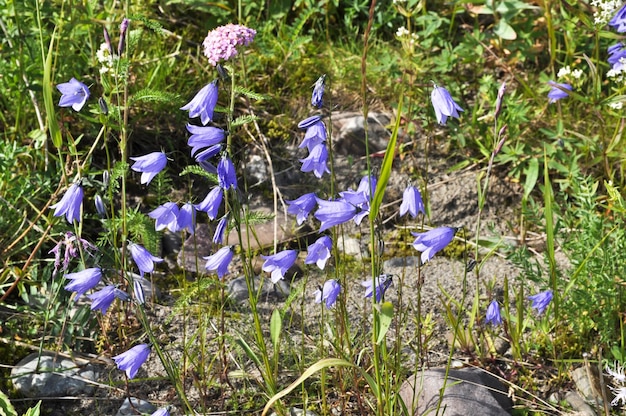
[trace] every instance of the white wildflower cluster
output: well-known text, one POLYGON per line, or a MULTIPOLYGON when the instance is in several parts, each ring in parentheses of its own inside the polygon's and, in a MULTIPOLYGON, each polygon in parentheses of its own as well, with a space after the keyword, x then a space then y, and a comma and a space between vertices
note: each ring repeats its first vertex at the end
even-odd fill
POLYGON ((625 81, 626 63, 626 58, 620 58, 618 62, 606 73, 607 77, 612 79, 615 81, 620 83, 625 81))
POLYGON ((410 33, 408 29, 406 27, 402 26, 402 27, 398 28, 396 32, 396 36, 402 41, 408 40, 409 44, 412 45, 416 43, 419 38, 417 34, 415 33, 410 33))
POLYGON ((561 79, 562 78, 566 78, 580 79, 583 74, 583 70, 577 69, 571 70, 570 66, 569 65, 560 69, 557 74, 557 78, 561 79))
POLYGON ((615 395, 615 396, 611 402, 611 406, 617 406, 621 402, 622 406, 626 404, 626 375, 622 366, 616 361, 613 365, 613 370, 607 363, 606 369, 607 373, 612 379, 613 385, 608 386, 615 395))
POLYGON ((610 21, 613 16, 615 11, 622 5, 622 0, 592 0, 590 4, 592 7, 596 7, 594 14, 594 23, 599 26, 604 26, 610 21))
POLYGON ((114 61, 115 57, 111 55, 110 51, 106 43, 102 43, 99 49, 96 53, 96 57, 101 66, 100 67, 99 71, 102 75, 108 72, 114 73, 114 61))
POLYGON ((621 110, 623 107, 623 102, 619 101, 615 101, 617 102, 612 102, 608 104, 609 107, 615 110, 621 110))

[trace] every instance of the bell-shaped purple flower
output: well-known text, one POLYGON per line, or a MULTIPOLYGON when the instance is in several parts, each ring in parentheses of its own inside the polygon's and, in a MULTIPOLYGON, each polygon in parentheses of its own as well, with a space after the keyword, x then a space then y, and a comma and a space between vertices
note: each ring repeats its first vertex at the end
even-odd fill
POLYGON ((64 215, 69 223, 72 224, 75 219, 79 223, 81 219, 80 215, 82 202, 84 194, 82 187, 79 183, 74 183, 68 189, 60 201, 49 208, 55 208, 54 216, 60 216, 64 215))
POLYGON ((119 369, 126 372, 127 376, 131 379, 135 377, 139 369, 148 358, 151 351, 149 344, 138 344, 127 351, 116 356, 112 357, 119 369))
POLYGON ((311 102, 312 106, 319 108, 322 108, 323 104, 323 94, 324 94, 326 74, 319 77, 314 86, 311 102))
POLYGON ((195 159, 198 162, 204 162, 220 153, 222 151, 223 145, 221 144, 217 144, 212 146, 211 146, 200 152, 196 154, 195 159))
POLYGON ((322 270, 324 269, 327 261, 331 256, 332 245, 332 241, 330 237, 326 236, 323 236, 318 239, 312 244, 308 248, 308 252, 307 256, 305 260, 305 264, 315 264, 322 270))
POLYGON ((619 43, 613 45, 608 48, 608 52, 609 56, 607 60, 609 64, 613 67, 620 62, 621 58, 626 58, 626 46, 621 42, 617 42, 619 43))
POLYGON ((143 173, 140 180, 141 184, 149 184, 154 177, 166 166, 168 160, 164 152, 153 152, 146 155, 138 157, 130 157, 131 160, 136 162, 130 167, 134 171, 143 173))
POLYGON ((163 229, 168 228, 172 232, 178 232, 178 225, 177 218, 179 213, 179 209, 176 203, 171 202, 167 202, 149 213, 148 214, 149 217, 156 220, 155 223, 155 228, 157 232, 163 229))
POLYGON ((102 289, 92 294, 87 296, 92 301, 91 310, 100 310, 103 315, 105 315, 108 309, 116 297, 123 301, 127 301, 131 298, 126 293, 118 289, 112 285, 108 285, 102 289))
POLYGON ((188 145, 192 147, 191 154, 192 156, 202 149, 219 144, 223 142, 226 134, 225 131, 219 128, 210 126, 204 127, 187 124, 187 130, 192 134, 188 140, 188 145))
POLYGON ((177 228, 180 232, 186 228, 190 235, 193 235, 195 230, 196 213, 196 209, 194 205, 188 202, 181 207, 177 216, 177 228))
POLYGON ((446 125, 447 119, 449 117, 461 118, 458 112, 463 110, 452 98, 449 92, 444 88, 435 85, 431 95, 431 99, 438 123, 441 125, 446 125))
POLYGON ((203 257, 206 261, 205 268, 209 271, 215 271, 219 279, 222 279, 224 275, 228 274, 228 267, 233 257, 232 246, 225 246, 218 250, 217 252, 210 256, 203 257))
POLYGON ((553 294, 552 290, 546 290, 548 291, 541 292, 535 295, 527 297, 532 301, 531 308, 535 309, 539 315, 543 314, 543 313, 547 308, 553 298, 553 294))
POLYGON ((403 199, 400 208, 400 216, 404 216, 408 212, 412 218, 416 218, 419 212, 425 215, 425 211, 423 202, 421 196, 420 191, 416 187, 411 185, 406 188, 403 193, 403 199))
POLYGON ((422 253, 421 258, 422 263, 426 263, 439 251, 446 247, 453 239, 457 229, 450 227, 440 227, 423 233, 411 233, 416 237, 417 237, 413 243, 413 247, 422 253))
POLYGON ((150 416, 170 416, 169 410, 166 408, 161 408, 157 410, 150 416))
POLYGON ((65 290, 76 292, 75 300, 76 300, 85 293, 96 286, 100 281, 102 277, 102 273, 100 268, 90 268, 77 272, 64 275, 66 279, 73 280, 65 286, 65 290))
POLYGON ((132 257, 137 266, 140 271, 141 276, 143 277, 144 273, 151 273, 154 271, 155 265, 154 263, 158 263, 163 261, 163 259, 159 257, 153 256, 149 251, 139 244, 131 243, 129 247, 132 257))
POLYGON ((80 111, 86 102, 90 95, 88 87, 84 84, 72 77, 69 82, 59 84, 56 86, 62 95, 59 102, 59 107, 72 107, 76 112, 80 111))
POLYGON ((502 324, 502 319, 498 302, 494 299, 489 305, 486 312, 486 322, 492 324, 493 326, 497 326, 502 324))
POLYGON ((552 89, 548 92, 549 103, 553 103, 561 99, 566 98, 570 95, 562 89, 572 90, 572 85, 565 83, 557 83, 553 81, 549 81, 548 84, 552 86, 552 89))
POLYGON ((202 124, 204 125, 213 120, 214 109, 218 100, 218 80, 216 79, 201 89, 190 102, 183 107, 179 108, 182 110, 189 110, 189 117, 192 118, 200 116, 202 124))
POLYGON ((313 147, 308 156, 304 159, 299 159, 302 163, 301 172, 309 172, 313 171, 314 175, 318 178, 322 177, 324 173, 331 173, 327 165, 328 153, 326 148, 325 143, 319 143, 313 147))
POLYGON ((618 33, 622 33, 626 32, 626 4, 618 10, 614 16, 608 23, 608 25, 614 28, 618 33))
POLYGON ((228 215, 225 215, 225 216, 221 218, 216 227, 212 241, 216 244, 223 244, 223 239, 224 233, 227 228, 228 222, 228 215))
POLYGON ((374 289, 376 292, 376 302, 380 302, 384 295, 386 291, 393 282, 392 275, 383 274, 375 278, 361 283, 365 288, 365 293, 364 298, 370 298, 374 293, 374 289))
POLYGON ((317 198, 318 208, 314 215, 321 223, 320 233, 333 226, 344 223, 353 219, 357 212, 356 207, 353 205, 343 200, 328 201, 317 198))
POLYGON ((233 163, 231 159, 227 156, 223 156, 220 161, 217 167, 218 184, 222 189, 226 190, 230 188, 237 189, 237 181, 235 168, 233 163))
POLYGON ((272 283, 276 283, 280 280, 283 279, 289 268, 294 264, 297 257, 297 250, 284 250, 273 255, 266 256, 262 255, 261 256, 265 261, 262 267, 263 271, 271 273, 271 279, 272 283))
POLYGON ((300 126, 305 126, 306 130, 304 138, 302 142, 298 148, 302 148, 306 147, 310 152, 314 147, 321 143, 325 142, 327 138, 327 133, 325 125, 321 120, 321 116, 314 116, 306 119, 297 125, 301 128, 304 128, 300 126))
POLYGON ((217 215, 223 199, 223 190, 219 187, 215 187, 208 193, 204 200, 194 207, 199 211, 206 212, 208 216, 211 220, 215 219, 217 215))
POLYGON ((307 118, 303 120, 298 123, 298 128, 303 129, 307 129, 312 126, 319 122, 322 118, 322 116, 320 115, 315 115, 307 118))
POLYGON ((94 199, 94 203, 96 210, 98 214, 101 218, 105 218, 107 214, 106 212, 106 208, 103 200, 101 196, 100 195, 96 195, 94 199))
POLYGON ((316 206, 317 202, 316 198, 315 193, 307 193, 294 200, 288 201, 290 200, 285 201, 289 204, 287 211, 289 214, 296 215, 297 223, 299 226, 305 221, 309 214, 312 209, 316 206))
POLYGON ((323 287, 315 291, 315 303, 321 303, 323 300, 328 310, 335 304, 338 297, 341 291, 341 285, 335 279, 330 279, 324 283, 323 287))

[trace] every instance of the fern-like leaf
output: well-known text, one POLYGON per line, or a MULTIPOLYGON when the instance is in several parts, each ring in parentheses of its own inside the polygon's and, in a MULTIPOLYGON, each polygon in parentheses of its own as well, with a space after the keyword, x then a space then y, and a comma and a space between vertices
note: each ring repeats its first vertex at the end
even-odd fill
POLYGON ((235 86, 235 92, 257 101, 261 101, 265 99, 266 97, 267 96, 252 91, 246 88, 244 88, 239 86, 235 86))
POLYGON ((235 119, 231 124, 232 127, 243 125, 247 124, 259 119, 259 117, 250 115, 243 115, 245 116, 240 116, 235 119))

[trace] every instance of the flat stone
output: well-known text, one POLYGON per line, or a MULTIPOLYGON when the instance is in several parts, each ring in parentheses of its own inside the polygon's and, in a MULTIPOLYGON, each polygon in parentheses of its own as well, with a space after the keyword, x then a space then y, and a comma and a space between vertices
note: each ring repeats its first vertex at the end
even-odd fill
MULTIPOLYGON (((271 299, 271 298, 279 300, 285 299, 290 294, 290 287, 288 282, 284 280, 280 280, 274 285, 269 278, 262 278, 259 276, 255 276, 252 283, 255 291, 258 291, 259 286, 262 285, 259 299, 263 301, 271 299)), ((245 277, 240 277, 228 282, 226 291, 230 298, 241 304, 246 302, 249 297, 245 277)))
POLYGON ((401 386, 399 394, 411 415, 435 414, 440 398, 440 389, 445 385, 445 390, 440 408, 445 416, 466 416, 470 415, 493 416, 504 416, 509 415, 512 408, 512 401, 507 395, 508 388, 495 377, 484 371, 475 368, 449 369, 447 381, 445 381, 446 368, 437 368, 425 370, 409 377, 401 386))
POLYGON ((96 380, 96 373, 91 365, 80 366, 70 359, 55 355, 51 353, 44 353, 40 356, 36 353, 32 353, 20 361, 11 371, 11 379, 16 390, 27 397, 49 397, 72 396, 83 394, 91 395, 94 389, 94 385, 90 383, 96 380))
POLYGON ((137 398, 131 397, 133 398, 126 398, 122 404, 115 416, 129 416, 131 415, 136 416, 138 411, 142 414, 151 414, 157 410, 157 407, 149 402, 137 398), (132 406, 130 405, 132 400, 132 406))
MULTIPOLYGON (((361 112, 346 112, 332 115, 334 150, 337 154, 355 156, 365 156, 365 140, 366 136, 364 123, 365 119, 361 112)), ((388 141, 391 136, 390 132, 387 128, 390 122, 390 117, 382 113, 372 112, 368 112, 368 148, 370 153, 375 153, 386 149, 388 141)))

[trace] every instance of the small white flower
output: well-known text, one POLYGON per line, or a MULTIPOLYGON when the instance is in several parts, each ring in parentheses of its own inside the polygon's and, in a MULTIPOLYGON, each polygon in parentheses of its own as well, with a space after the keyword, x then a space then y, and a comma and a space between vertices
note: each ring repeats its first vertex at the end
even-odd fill
POLYGON ((594 13, 594 24, 601 26, 606 25, 613 16, 615 11, 621 6, 621 0, 592 0, 590 5, 597 8, 594 13))
MULTIPOLYGON (((615 102, 613 102, 608 104, 609 107, 615 110, 621 110, 623 107, 623 102, 619 101, 615 102)), ((608 368, 607 370, 607 372, 608 370, 610 375, 610 371, 608 368)))
POLYGON ((562 78, 570 74, 571 72, 571 70, 569 66, 565 66, 559 70, 557 74, 557 78, 562 78))
POLYGON ((584 72, 580 69, 576 69, 572 71, 571 74, 573 78, 580 79, 583 73, 584 72))
POLYGON ((610 386, 611 385, 608 386, 615 395, 614 399, 611 402, 611 406, 617 406, 621 400, 622 404, 622 405, 626 404, 626 387, 620 386, 622 387, 618 387, 610 386))
POLYGON ((399 27, 396 32, 396 36, 401 38, 402 37, 409 35, 409 30, 404 27, 399 27))
MULTIPOLYGON (((623 367, 616 361, 614 364, 614 370, 612 369, 607 365, 606 370, 608 374, 609 375, 613 378, 616 383, 623 384, 626 382, 626 375, 624 372, 624 367, 623 367)), ((616 102, 618 103, 611 103, 614 104, 620 104, 620 108, 622 103, 620 102, 616 102)))

